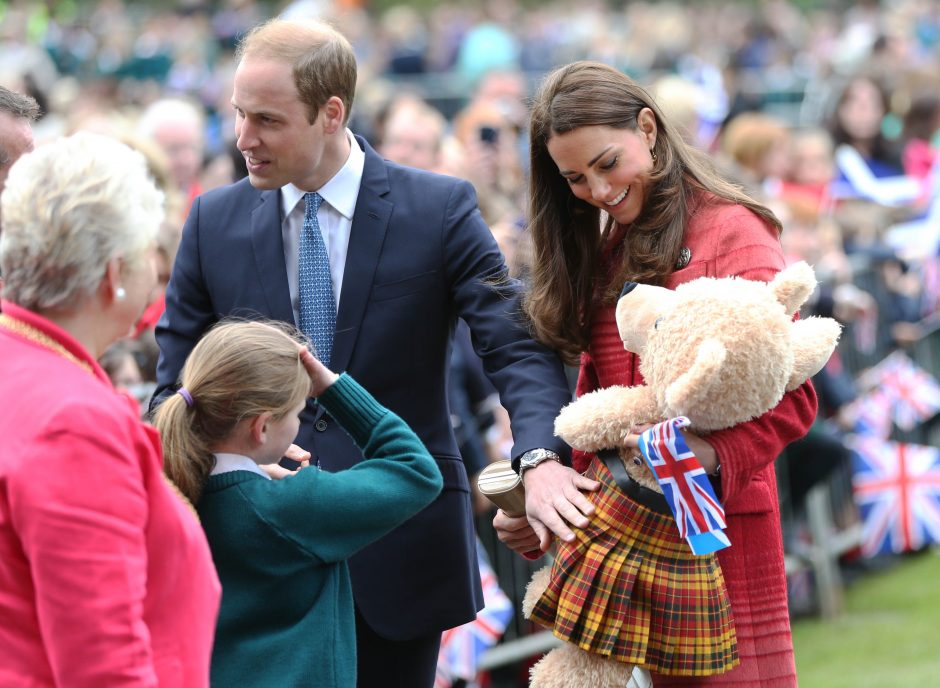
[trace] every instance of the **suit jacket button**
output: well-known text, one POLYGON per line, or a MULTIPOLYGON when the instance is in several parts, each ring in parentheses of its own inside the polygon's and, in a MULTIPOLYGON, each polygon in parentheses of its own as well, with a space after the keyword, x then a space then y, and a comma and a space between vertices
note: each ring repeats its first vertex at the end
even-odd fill
POLYGON ((327 429, 328 425, 327 420, 321 419, 315 422, 315 429, 319 432, 323 432, 327 429))

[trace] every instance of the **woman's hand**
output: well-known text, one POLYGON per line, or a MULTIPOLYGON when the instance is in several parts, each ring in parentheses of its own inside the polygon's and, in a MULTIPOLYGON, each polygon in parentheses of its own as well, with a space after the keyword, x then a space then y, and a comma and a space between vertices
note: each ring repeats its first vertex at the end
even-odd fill
POLYGON ((310 388, 310 396, 313 397, 319 396, 337 380, 339 376, 330 370, 305 347, 299 346, 300 358, 310 378, 311 383, 310 388))
MULTIPOLYGON (((698 435, 683 428, 681 431, 686 443, 708 475, 714 475, 718 469, 719 461, 716 451, 707 441, 698 435)), ((647 425, 633 429, 635 434, 630 434, 625 437, 624 445, 640 457, 639 440, 640 434, 653 425, 647 425)))

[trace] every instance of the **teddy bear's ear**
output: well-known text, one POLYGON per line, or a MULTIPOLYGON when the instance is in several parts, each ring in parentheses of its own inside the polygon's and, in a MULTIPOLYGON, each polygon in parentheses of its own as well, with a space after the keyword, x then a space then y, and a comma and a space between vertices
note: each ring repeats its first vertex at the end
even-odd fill
POLYGON ((798 261, 778 273, 770 283, 772 289, 778 302, 782 303, 786 313, 791 315, 797 311, 810 295, 816 286, 816 279, 813 269, 804 261, 798 261))

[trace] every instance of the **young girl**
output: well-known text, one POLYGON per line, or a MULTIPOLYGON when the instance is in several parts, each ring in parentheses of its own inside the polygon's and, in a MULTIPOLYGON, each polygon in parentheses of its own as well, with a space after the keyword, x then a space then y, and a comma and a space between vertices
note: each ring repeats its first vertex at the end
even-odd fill
POLYGON ((346 558, 404 522, 435 499, 443 486, 438 466, 417 437, 400 418, 382 406, 350 377, 329 372, 301 343, 273 325, 255 322, 228 322, 213 328, 193 349, 182 372, 182 388, 159 407, 154 421, 162 435, 168 475, 194 503, 206 533, 224 590, 212 659, 211 685, 354 687, 357 681, 353 599, 346 558), (346 429, 368 459, 343 472, 330 473, 311 467, 275 481, 259 466, 278 462, 292 444, 308 397, 312 396, 346 429))

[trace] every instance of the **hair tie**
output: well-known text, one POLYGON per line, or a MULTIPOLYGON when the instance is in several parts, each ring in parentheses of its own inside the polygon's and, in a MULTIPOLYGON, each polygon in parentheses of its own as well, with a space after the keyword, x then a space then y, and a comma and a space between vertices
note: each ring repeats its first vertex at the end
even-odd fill
POLYGON ((178 394, 183 397, 188 407, 192 408, 194 404, 193 398, 190 392, 184 387, 180 387, 177 391, 178 394))

